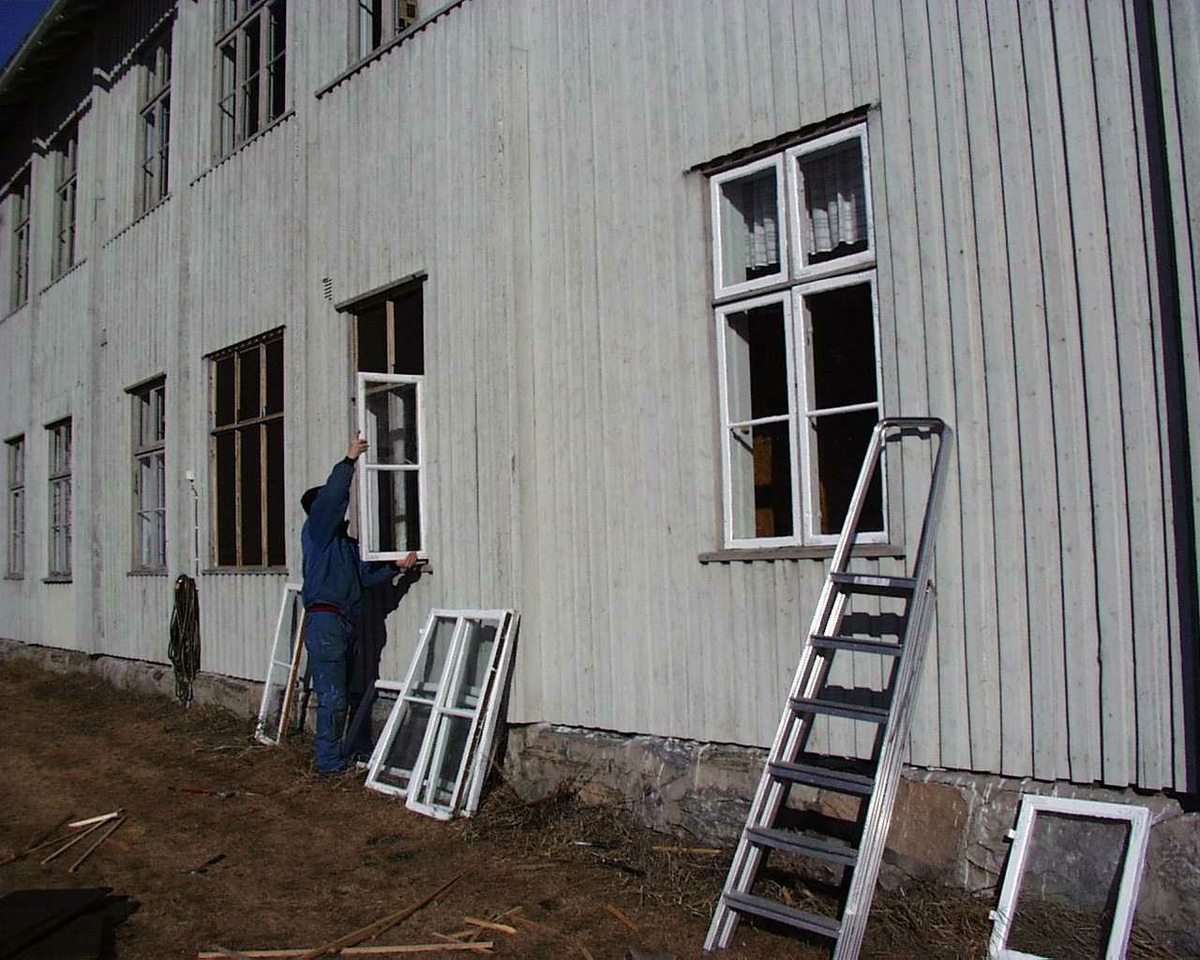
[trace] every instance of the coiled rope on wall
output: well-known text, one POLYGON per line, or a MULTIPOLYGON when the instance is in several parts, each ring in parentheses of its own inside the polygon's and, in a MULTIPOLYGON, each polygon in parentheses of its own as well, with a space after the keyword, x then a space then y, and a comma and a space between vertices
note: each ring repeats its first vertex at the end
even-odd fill
POLYGON ((193 695, 193 683, 200 666, 200 644, 198 594, 195 579, 181 573, 176 579, 174 585, 174 604, 170 624, 170 637, 168 649, 168 657, 174 668, 176 695, 185 707, 190 705, 193 695))

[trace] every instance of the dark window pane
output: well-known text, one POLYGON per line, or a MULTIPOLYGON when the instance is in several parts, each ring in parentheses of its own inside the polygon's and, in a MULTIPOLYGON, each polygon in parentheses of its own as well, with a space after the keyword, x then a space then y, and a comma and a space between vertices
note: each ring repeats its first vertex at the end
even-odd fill
POLYGON ((721 236, 722 286, 728 286, 780 273, 780 232, 776 170, 768 168, 723 183, 719 190, 721 236))
MULTIPOLYGON (((873 429, 878 419, 877 411, 869 410, 853 413, 818 417, 813 423, 818 470, 820 534, 837 534, 841 530, 873 429)), ((862 532, 877 532, 883 530, 882 471, 876 470, 857 528, 862 532)))
POLYGON ((394 302, 395 324, 395 374, 424 375, 423 297, 422 289, 419 285, 412 291, 397 298, 394 302))
POLYGON ((259 348, 255 347, 238 354, 240 389, 238 411, 238 420, 256 419, 261 413, 261 385, 260 364, 261 360, 259 348))
POLYGON ((281 566, 286 563, 286 524, 284 490, 284 425, 281 420, 266 425, 267 445, 266 453, 267 461, 266 486, 268 564, 281 566))
POLYGON ((281 337, 266 344, 266 395, 265 414, 282 413, 284 402, 284 389, 283 342, 281 337))
POLYGON ((873 308, 869 283, 806 296, 804 300, 810 324, 813 376, 816 408, 821 409, 877 401, 877 384, 873 308))
POLYGON ((236 436, 232 431, 215 436, 216 480, 215 502, 216 512, 216 561, 218 566, 237 565, 236 535, 237 529, 236 506, 237 491, 236 474, 236 436))
POLYGON ((357 362, 357 371, 388 373, 387 328, 386 307, 382 304, 366 310, 356 316, 358 357, 357 362))
POLYGON ((263 564, 262 536, 263 532, 262 457, 261 426, 239 428, 240 448, 240 501, 242 548, 241 565, 256 566, 263 564))
POLYGON ((216 361, 214 366, 215 372, 215 425, 219 427, 233 423, 235 418, 235 357, 229 356, 216 361))
POLYGON ((727 315, 726 346, 726 364, 730 422, 738 422, 763 417, 787 414, 789 408, 787 378, 787 353, 782 302, 727 315))

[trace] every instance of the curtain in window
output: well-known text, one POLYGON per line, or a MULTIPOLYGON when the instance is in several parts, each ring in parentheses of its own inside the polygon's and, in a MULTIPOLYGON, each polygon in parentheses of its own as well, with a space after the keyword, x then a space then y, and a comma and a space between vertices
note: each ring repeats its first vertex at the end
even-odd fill
POLYGON ((830 252, 842 244, 854 244, 867 239, 867 213, 862 174, 861 154, 859 144, 855 141, 830 153, 804 160, 802 166, 808 212, 808 251, 810 255, 830 252))
POLYGON ((744 213, 748 237, 746 270, 756 270, 771 266, 776 266, 779 262, 777 196, 775 177, 773 171, 753 178, 744 187, 744 213))

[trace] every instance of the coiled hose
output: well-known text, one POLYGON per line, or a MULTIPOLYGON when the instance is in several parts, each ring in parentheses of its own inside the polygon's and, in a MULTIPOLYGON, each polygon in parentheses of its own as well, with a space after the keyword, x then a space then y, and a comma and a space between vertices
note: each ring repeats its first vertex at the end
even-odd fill
POLYGON ((190 705, 193 695, 193 683, 200 666, 200 643, 198 593, 195 579, 181 573, 176 579, 174 585, 174 604, 171 618, 168 657, 174 669, 176 695, 185 708, 190 705))

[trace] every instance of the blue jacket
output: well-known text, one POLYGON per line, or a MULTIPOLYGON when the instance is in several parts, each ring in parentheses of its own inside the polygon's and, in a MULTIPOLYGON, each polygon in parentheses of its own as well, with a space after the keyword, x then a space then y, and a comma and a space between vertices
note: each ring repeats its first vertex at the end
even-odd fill
POLYGON ((400 573, 390 562, 364 562, 360 558, 358 541, 347 534, 345 517, 349 502, 350 487, 354 474, 355 462, 347 458, 335 465, 328 479, 311 505, 309 515, 302 529, 303 571, 303 604, 307 607, 315 603, 330 604, 340 609, 351 622, 356 622, 360 612, 362 589, 388 582, 400 573))

